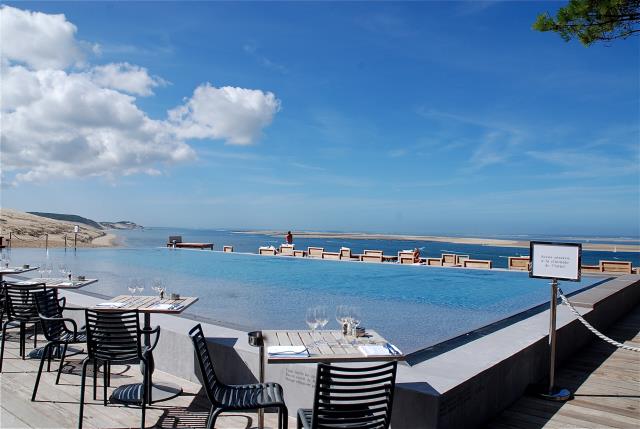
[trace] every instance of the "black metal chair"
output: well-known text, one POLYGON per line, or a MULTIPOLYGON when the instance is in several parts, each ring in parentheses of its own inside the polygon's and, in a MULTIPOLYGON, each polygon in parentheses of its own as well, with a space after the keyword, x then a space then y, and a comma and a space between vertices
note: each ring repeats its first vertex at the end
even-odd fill
POLYGON ((29 323, 34 325, 34 348, 37 348, 37 338, 38 326, 40 322, 35 302, 34 294, 46 290, 45 284, 41 283, 32 285, 16 285, 5 281, 4 291, 5 307, 5 311, 7 319, 2 325, 2 336, 0 348, 0 373, 2 369, 7 326, 12 323, 18 323, 20 331, 19 334, 20 341, 19 342, 20 355, 24 360, 26 352, 26 325, 29 323))
POLYGON ((86 332, 78 329, 76 322, 72 319, 63 317, 63 310, 85 310, 78 308, 66 308, 66 299, 58 297, 57 289, 48 289, 42 292, 35 293, 35 300, 44 335, 48 342, 43 350, 31 401, 35 400, 40 379, 45 360, 47 360, 47 372, 50 371, 51 358, 55 348, 63 347, 60 353, 60 360, 56 378, 56 384, 58 384, 64 363, 68 345, 71 344, 77 344, 86 342, 86 332), (68 328, 67 324, 71 325, 72 331, 68 328))
POLYGON ((205 338, 200 323, 189 331, 189 335, 192 339, 202 375, 203 383, 208 399, 212 403, 207 423, 207 429, 213 429, 217 418, 220 413, 228 411, 257 410, 257 409, 278 408, 278 428, 287 429, 288 425, 288 412, 283 397, 283 388, 277 383, 271 383, 236 385, 227 385, 221 382, 216 376, 205 338))
POLYGON ((390 423, 393 400, 397 362, 390 362, 382 364, 363 368, 345 367, 323 364, 318 364, 313 409, 299 409, 297 416, 297 429, 335 429, 339 428, 352 429, 387 429, 390 423))
POLYGON ((81 387, 79 421, 78 428, 82 428, 86 371, 89 363, 93 361, 95 374, 96 363, 105 365, 104 378, 104 405, 107 405, 107 376, 111 364, 129 364, 133 362, 139 362, 142 366, 143 382, 141 388, 131 392, 131 398, 140 403, 142 412, 141 428, 144 428, 146 408, 150 389, 151 353, 157 344, 159 338, 160 326, 153 329, 141 329, 138 310, 128 311, 96 310, 85 309, 86 320, 87 356, 83 362, 81 380, 81 387), (156 334, 153 345, 147 347, 143 345, 142 335, 156 334))

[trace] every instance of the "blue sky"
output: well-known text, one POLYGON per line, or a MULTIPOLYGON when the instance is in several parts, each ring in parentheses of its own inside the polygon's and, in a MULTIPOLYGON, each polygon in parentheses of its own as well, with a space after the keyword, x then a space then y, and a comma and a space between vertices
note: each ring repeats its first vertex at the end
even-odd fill
MULTIPOLYGON (((640 235, 639 38, 586 48, 576 42, 565 43, 558 35, 531 31, 537 13, 556 10, 564 2, 292 3, 20 3, 15 8, 62 15, 77 28, 73 42, 88 48, 81 63, 59 67, 70 75, 103 65, 126 63, 144 68, 153 80, 148 94, 135 93, 131 102, 150 119, 164 124, 168 111, 197 99, 194 90, 208 82, 212 88, 234 87, 274 94, 279 106, 267 103, 248 144, 237 144, 233 137, 250 133, 228 116, 215 116, 215 121, 228 120, 237 129, 199 139, 193 132, 175 132, 184 147, 166 143, 169 151, 188 148, 190 155, 154 154, 134 168, 100 164, 90 173, 82 169, 83 159, 63 164, 75 152, 67 141, 63 158, 54 160, 64 171, 13 160, 9 148, 4 156, 2 206, 26 210, 75 213, 99 220, 132 220, 147 226, 266 228, 424 233, 501 234, 523 233, 640 235)), ((38 63, 15 56, 9 65, 38 63)), ((101 128, 96 126, 83 134, 89 141, 101 128)))

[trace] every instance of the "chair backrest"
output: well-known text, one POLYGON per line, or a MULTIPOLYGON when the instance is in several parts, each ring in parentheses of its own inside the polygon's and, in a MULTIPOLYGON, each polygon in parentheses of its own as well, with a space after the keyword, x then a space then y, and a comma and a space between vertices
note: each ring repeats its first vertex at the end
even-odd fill
POLYGON ((34 294, 36 306, 41 322, 44 335, 48 341, 54 341, 59 339, 65 334, 69 332, 63 321, 57 320, 48 320, 41 318, 62 318, 62 309, 59 303, 57 289, 51 289, 51 288, 34 294))
POLYGON ((46 287, 44 283, 29 285, 18 285, 7 282, 4 289, 7 313, 8 319, 25 322, 34 322, 39 320, 38 312, 36 307, 34 293, 45 291, 46 287))
POLYGON ((87 341, 87 351, 89 358, 108 361, 126 361, 142 358, 140 339, 140 326, 138 310, 117 311, 109 310, 97 310, 85 309, 87 341))
POLYGON ((208 397, 212 404, 217 404, 214 393, 215 388, 222 385, 222 384, 217 378, 209 352, 206 340, 202 330, 201 324, 198 324, 189 331, 189 335, 192 340, 202 376, 202 383, 208 397))
POLYGON ((359 427, 374 429, 387 429, 390 423, 393 400, 397 362, 390 362, 365 368, 342 367, 318 363, 312 422, 312 429, 318 429, 359 427))

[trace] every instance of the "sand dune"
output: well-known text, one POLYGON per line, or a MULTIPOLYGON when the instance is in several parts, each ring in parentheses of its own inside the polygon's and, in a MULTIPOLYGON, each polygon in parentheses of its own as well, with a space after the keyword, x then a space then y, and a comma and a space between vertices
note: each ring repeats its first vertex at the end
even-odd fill
MULTIPOLYGON (((50 219, 2 207, 0 211, 0 236, 7 240, 11 231, 11 247, 18 247, 53 247, 65 247, 65 238, 67 247, 74 247, 74 223, 50 219)), ((111 247, 117 245, 117 237, 104 231, 84 225, 79 225, 79 232, 77 236, 77 247, 111 247)))

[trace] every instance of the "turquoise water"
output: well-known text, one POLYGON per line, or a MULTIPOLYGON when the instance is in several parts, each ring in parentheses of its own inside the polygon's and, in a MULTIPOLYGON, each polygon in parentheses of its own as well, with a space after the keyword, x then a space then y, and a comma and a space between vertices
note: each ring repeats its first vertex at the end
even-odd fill
MULTIPOLYGON (((548 281, 528 278, 527 273, 457 269, 389 264, 371 264, 198 251, 158 248, 83 249, 77 251, 49 250, 48 255, 41 249, 13 249, 11 253, 12 264, 41 264, 47 260, 57 268, 62 261, 72 267, 74 273, 99 278, 99 282, 85 290, 112 296, 129 293, 127 287, 131 278, 164 278, 169 290, 185 296, 198 296, 201 300, 189 309, 190 313, 248 329, 304 328, 305 311, 310 306, 321 304, 328 306, 330 313, 340 304, 356 305, 361 309, 363 325, 376 330, 407 352, 417 350, 504 318, 547 301, 549 293, 548 281)), ((561 285, 566 292, 575 291, 599 280, 586 277, 581 283, 566 282, 561 285)), ((327 328, 337 328, 337 322, 332 318, 327 328)), ((148 285, 144 294, 154 294, 148 285)))

